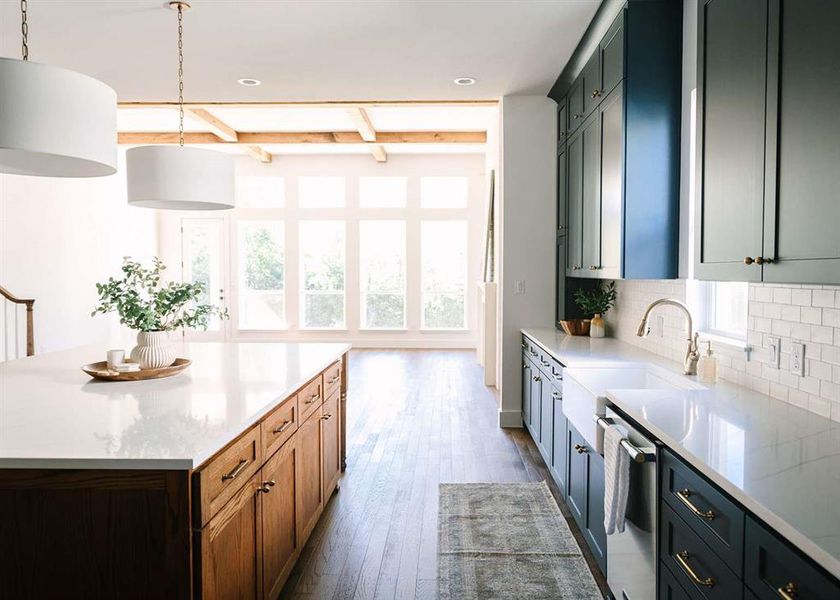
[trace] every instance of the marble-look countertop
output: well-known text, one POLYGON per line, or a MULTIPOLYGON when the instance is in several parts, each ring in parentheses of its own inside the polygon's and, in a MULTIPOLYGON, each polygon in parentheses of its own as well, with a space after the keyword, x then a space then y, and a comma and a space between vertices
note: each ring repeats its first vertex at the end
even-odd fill
POLYGON ((189 469, 194 469, 269 412, 272 408, 349 350, 349 345, 338 343, 177 343, 177 355, 194 361, 186 371, 170 378, 127 382, 96 382, 79 369, 83 364, 104 360, 102 347, 90 346, 0 363, 0 468, 189 469))
MULTIPOLYGON (((832 574, 840 578, 840 424, 820 416, 737 385, 722 381, 699 390, 608 390, 607 400, 633 419, 832 574)), ((561 332, 547 328, 522 331, 563 364, 570 367, 591 367, 647 362, 681 373, 681 365, 617 340, 567 336, 561 332)))

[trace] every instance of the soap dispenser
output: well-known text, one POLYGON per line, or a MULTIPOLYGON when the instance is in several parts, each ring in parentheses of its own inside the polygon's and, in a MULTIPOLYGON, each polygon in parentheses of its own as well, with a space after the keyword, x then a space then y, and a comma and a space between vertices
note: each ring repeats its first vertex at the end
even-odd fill
POLYGON ((718 370, 717 359, 713 354, 711 346, 711 341, 704 341, 707 346, 704 354, 700 356, 697 369, 698 381, 705 383, 715 383, 718 379, 718 370))

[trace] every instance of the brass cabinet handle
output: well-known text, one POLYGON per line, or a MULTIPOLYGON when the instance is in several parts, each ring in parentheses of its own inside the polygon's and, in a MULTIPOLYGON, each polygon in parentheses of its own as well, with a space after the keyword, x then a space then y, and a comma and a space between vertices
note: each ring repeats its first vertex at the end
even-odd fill
POLYGON ((602 92, 600 89, 595 89, 591 94, 591 98, 596 98, 600 96, 602 92))
POLYGON ((549 362, 542 359, 540 359, 540 363, 544 366, 549 366, 550 364, 549 362))
POLYGON ((586 447, 579 444, 575 444, 574 449, 580 454, 587 452, 587 448, 586 447))
POLYGON ((268 493, 271 491, 271 487, 277 482, 271 481, 273 482, 263 482, 263 484, 257 488, 257 492, 260 493, 268 493))
POLYGON ((528 367, 527 363, 523 363, 522 367, 523 369, 527 369, 528 367))
POLYGON ((555 399, 561 399, 562 397, 562 396, 559 392, 555 391, 552 391, 552 397, 555 399))
POLYGON ((777 594, 784 600, 795 600, 797 593, 797 588, 794 582, 790 582, 785 585, 776 589, 777 594))
POLYGON ((580 270, 581 267, 576 265, 572 267, 572 270, 575 271, 580 270))
POLYGON ((687 550, 683 550, 675 555, 675 558, 682 569, 692 580, 696 584, 707 587, 713 587, 715 583, 714 579, 710 577, 704 578, 700 578, 687 562, 691 558, 687 550))
POLYGON ((538 376, 533 376, 533 378, 532 378, 534 382, 540 382, 542 381, 541 377, 537 375, 538 376))
POLYGON ((773 260, 772 258, 764 258, 760 256, 755 258, 755 264, 759 265, 766 264, 770 264, 774 261, 773 260))
POLYGON ((589 270, 594 271, 599 269, 599 267, 594 265, 590 265, 589 268, 589 270))
POLYGON ((562 375, 555 374, 554 373, 553 378, 558 381, 563 381, 563 377, 562 375))
POLYGON ((322 415, 320 418, 320 419, 325 421, 329 419, 333 416, 332 414, 328 413, 329 414, 322 415))
POLYGON ((754 263, 755 261, 752 257, 746 256, 743 261, 745 265, 750 265, 754 263))
POLYGON ((243 472, 249 462, 247 459, 241 459, 235 468, 228 473, 222 476, 222 481, 226 481, 233 480, 243 472))
POLYGON ((310 397, 310 399, 304 402, 307 406, 308 405, 312 403, 317 399, 318 399, 320 395, 318 392, 310 397))
POLYGON ((276 485, 276 480, 275 480, 271 479, 273 480, 262 481, 263 485, 267 486, 272 487, 276 485))
POLYGON ((332 384, 340 380, 340 375, 338 375, 328 380, 327 384, 332 384))
POLYGON ((582 115, 576 113, 572 115, 573 119, 577 120, 577 119, 581 118, 582 115))
POLYGON ((717 515, 711 510, 703 511, 696 507, 689 499, 691 495, 691 491, 687 488, 677 492, 676 495, 683 504, 690 509, 693 514, 704 519, 713 520, 717 515))
POLYGON ((529 349, 529 353, 533 356, 537 356, 538 353, 533 349, 529 349))
POLYGON ((289 428, 292 425, 293 421, 289 420, 285 420, 280 426, 273 429, 272 432, 275 434, 279 434, 283 432, 289 428))

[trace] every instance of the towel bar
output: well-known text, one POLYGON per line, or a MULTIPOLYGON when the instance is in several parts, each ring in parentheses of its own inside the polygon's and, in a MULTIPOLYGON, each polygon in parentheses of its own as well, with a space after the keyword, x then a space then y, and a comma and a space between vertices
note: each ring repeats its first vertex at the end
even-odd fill
MULTIPOLYGON (((623 448, 627 451, 631 459, 638 463, 651 462, 655 462, 655 448, 638 448, 632 444, 626 439, 622 439, 620 443, 623 448)), ((608 426, 613 424, 613 420, 608 418, 597 415, 593 415, 593 419, 602 429, 606 429, 608 426)))

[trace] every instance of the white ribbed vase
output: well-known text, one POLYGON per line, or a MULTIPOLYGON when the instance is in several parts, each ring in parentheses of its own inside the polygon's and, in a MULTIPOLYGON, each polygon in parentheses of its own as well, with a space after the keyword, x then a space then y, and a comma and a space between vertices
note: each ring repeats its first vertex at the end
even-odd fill
POLYGON ((137 345, 131 351, 130 356, 133 362, 139 363, 141 369, 147 369, 160 368, 172 365, 177 358, 174 346, 170 343, 169 336, 169 332, 161 331, 141 332, 137 333, 137 345))

